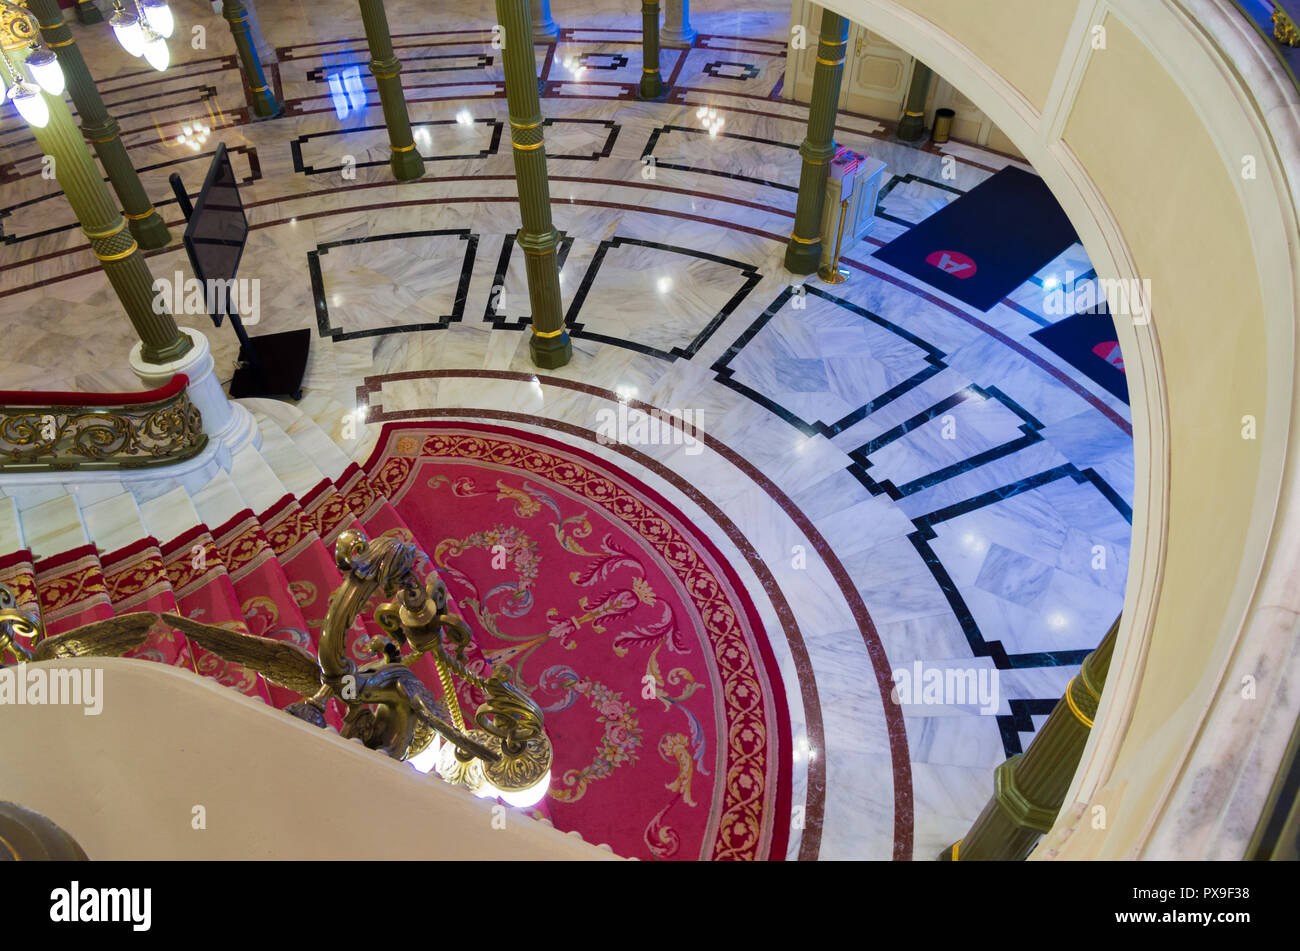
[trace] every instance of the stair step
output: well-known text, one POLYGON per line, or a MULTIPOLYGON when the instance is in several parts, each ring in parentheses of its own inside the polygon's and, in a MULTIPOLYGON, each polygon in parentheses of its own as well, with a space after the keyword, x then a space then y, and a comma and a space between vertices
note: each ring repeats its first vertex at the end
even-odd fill
POLYGON ((234 454, 229 477, 250 510, 259 514, 270 509, 286 495, 290 494, 258 451, 249 445, 234 454))
POLYGON ((195 508, 189 492, 183 487, 179 486, 161 495, 139 504, 139 508, 147 533, 154 538, 168 540, 176 538, 201 525, 202 521, 195 508))
POLYGON ((269 420, 285 432, 326 478, 336 481, 353 461, 340 447, 310 416, 291 404, 269 399, 247 399, 239 401, 253 412, 259 423, 269 420))
POLYGON ((148 535, 135 497, 129 492, 124 491, 117 495, 89 504, 78 494, 78 500, 89 539, 101 553, 111 553, 127 547, 148 535))
POLYGON ((258 420, 263 437, 260 451, 263 458, 287 490, 296 496, 301 497, 319 485, 326 477, 308 456, 287 434, 279 425, 269 418, 263 417, 258 420))
POLYGON ((350 529, 364 530, 362 524, 331 480, 323 480, 314 490, 300 498, 303 513, 327 547, 332 548, 338 537, 344 531, 350 529))
MULTIPOLYGON (((207 525, 201 525, 166 544, 162 551, 164 567, 177 601, 178 613, 204 624, 226 627, 243 633, 247 632, 239 601, 225 564, 207 525)), ((237 664, 226 661, 192 643, 191 650, 197 672, 239 690, 246 695, 269 702, 267 688, 260 675, 237 664)))
MULTIPOLYGON (((0 554, 0 584, 14 597, 18 611, 38 619, 41 617, 40 599, 37 587, 34 569, 30 554, 24 547, 0 554)), ((26 646, 31 647, 25 638, 20 638, 26 646)))
POLYGON ((34 559, 33 566, 44 628, 47 635, 58 634, 76 627, 112 616, 113 612, 97 551, 88 541, 51 557, 34 559))
POLYGON ((27 548, 23 536, 22 527, 16 502, 12 497, 2 496, 0 500, 0 556, 21 551, 27 548))
MULTIPOLYGON (((175 595, 163 566, 163 557, 155 538, 143 537, 129 545, 101 557, 106 586, 115 614, 145 611, 174 613, 178 611, 175 595)), ((145 642, 123 655, 193 669, 189 645, 184 635, 160 620, 149 633, 145 642)))
POLYGON ((74 496, 58 487, 59 493, 24 510, 19 502, 22 533, 35 560, 39 561, 87 545, 89 541, 82 519, 79 506, 74 496))
MULTIPOLYGON (((295 644, 305 649, 314 650, 315 644, 307 623, 293 595, 288 577, 265 536, 258 519, 246 510, 240 516, 214 531, 214 539, 221 558, 227 569, 238 600, 240 614, 250 634, 295 644)), ((267 688, 273 704, 281 708, 305 698, 269 682, 267 688)))
POLYGON ((251 507, 228 474, 220 472, 201 490, 191 494, 191 500, 198 516, 205 525, 221 527, 242 513, 251 511, 251 507))

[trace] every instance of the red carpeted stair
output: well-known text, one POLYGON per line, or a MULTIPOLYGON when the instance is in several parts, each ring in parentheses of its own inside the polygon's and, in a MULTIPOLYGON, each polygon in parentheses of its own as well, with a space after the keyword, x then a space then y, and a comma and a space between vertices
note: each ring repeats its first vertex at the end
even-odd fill
MULTIPOLYGON (((423 578, 437 569, 474 634, 468 666, 483 677, 504 661, 543 709, 555 753, 550 794, 532 812, 627 855, 655 859, 783 859, 791 814, 789 723, 780 679, 760 620, 740 580, 711 541, 666 499, 608 461, 541 435, 456 421, 386 425, 365 468, 352 463, 315 425, 287 405, 248 400, 261 428, 262 446, 237 451, 229 467, 198 487, 82 485, 64 495, 45 489, 0 500, 1 584, 53 634, 121 612, 167 612, 316 649, 331 592, 341 583, 332 545, 348 527, 414 542, 431 558, 418 567, 423 578)), ((282 709, 300 697, 197 647, 160 621, 134 657, 187 668, 282 709)), ((372 662, 373 604, 350 631, 348 653, 358 663, 372 662)), ((426 657, 414 670, 440 694, 433 663, 426 657)), ((459 696, 468 716, 485 697, 466 686, 459 696)), ((342 705, 332 702, 328 721, 341 726, 342 705)))

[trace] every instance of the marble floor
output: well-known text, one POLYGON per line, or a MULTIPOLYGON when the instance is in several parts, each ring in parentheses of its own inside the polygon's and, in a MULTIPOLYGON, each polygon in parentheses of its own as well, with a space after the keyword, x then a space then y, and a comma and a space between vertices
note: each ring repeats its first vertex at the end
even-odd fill
MULTIPOLYGON (((561 234, 561 279, 574 360, 561 370, 536 371, 527 354, 528 308, 499 52, 491 47, 491 4, 386 3, 425 177, 397 185, 354 3, 259 4, 262 27, 278 58, 266 71, 286 117, 253 123, 227 29, 205 3, 174 0, 180 38, 204 26, 206 49, 172 39, 173 65, 162 75, 120 52, 105 26, 74 28, 146 187, 178 238, 183 226, 166 178, 175 171, 197 192, 217 140, 231 150, 251 228, 240 276, 261 281, 255 334, 309 327, 314 333, 302 407, 355 458, 364 458, 384 421, 434 416, 497 420, 573 440, 625 467, 694 518, 736 567, 755 599, 779 659, 794 730, 796 818, 789 858, 929 858, 963 834, 991 793, 993 767, 1024 747, 1121 608, 1129 553, 1133 468, 1130 408, 1030 336, 1055 321, 1045 291, 1059 282, 1092 276, 1086 253, 1076 244, 988 312, 974 309, 871 257, 874 251, 1014 160, 964 144, 914 149, 890 140, 890 122, 841 114, 836 141, 888 163, 874 231, 843 255, 852 279, 838 287, 792 277, 781 265, 793 217, 806 108, 777 98, 789 15, 776 4, 731 0, 692 14, 700 35, 691 50, 663 50, 666 101, 638 102, 639 16, 609 2, 552 5, 561 40, 537 47, 554 220, 561 234), (601 411, 619 405, 693 411, 700 444, 602 445, 595 437, 601 411), (890 697, 895 671, 947 670, 994 688, 987 698, 890 697), (360 64, 367 105, 339 118, 325 74, 349 57, 360 64), (198 152, 173 142, 180 124, 208 121, 214 137, 198 152), (712 106, 726 122, 711 134, 696 113, 712 106)), ((7 336, 0 388, 138 390, 125 359, 134 337, 26 128, 7 104, 0 113, 0 314, 7 336)), ((206 330, 223 380, 232 372, 237 343, 228 327, 183 314, 178 322, 206 330)), ((157 278, 190 268, 176 241, 146 257, 157 278)))

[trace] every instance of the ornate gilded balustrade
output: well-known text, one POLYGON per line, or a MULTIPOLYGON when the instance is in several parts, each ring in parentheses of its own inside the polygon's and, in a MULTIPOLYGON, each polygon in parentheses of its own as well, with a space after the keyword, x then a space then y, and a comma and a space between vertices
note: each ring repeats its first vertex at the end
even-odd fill
POLYGON ((179 374, 161 388, 136 394, 0 391, 0 473, 128 469, 163 466, 185 460, 201 452, 207 443, 199 410, 190 401, 186 392, 187 376, 179 374))

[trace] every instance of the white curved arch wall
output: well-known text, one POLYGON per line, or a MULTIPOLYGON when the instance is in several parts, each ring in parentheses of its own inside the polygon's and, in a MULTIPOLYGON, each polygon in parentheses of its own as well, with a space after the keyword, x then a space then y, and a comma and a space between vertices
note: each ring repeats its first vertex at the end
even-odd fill
POLYGON ((184 669, 137 659, 88 657, 31 664, 27 667, 102 671, 98 715, 85 715, 81 705, 6 705, 0 739, 0 800, 14 801, 50 818, 76 839, 92 860, 227 860, 250 859, 336 860, 344 856, 359 860, 611 860, 613 853, 515 812, 474 797, 467 791, 310 725, 184 669), (202 829, 194 820, 202 806, 202 829))
POLYGON ((1144 325, 1116 319, 1132 397, 1135 446, 1134 535, 1124 622, 1101 709, 1070 798, 1037 857, 1241 857, 1295 717, 1282 688, 1300 609, 1299 558, 1279 547, 1300 533, 1286 506, 1293 494, 1294 442, 1298 248, 1296 216, 1298 97, 1280 78, 1245 20, 1219 0, 830 0, 826 5, 930 63, 994 121, 1043 175, 1073 221, 1101 277, 1151 280, 1153 319, 1144 325), (1256 701, 1243 702, 1238 685, 1245 673, 1257 677, 1256 701), (1243 417, 1254 418, 1255 439, 1243 438, 1243 417), (1254 158, 1255 178, 1242 176, 1246 156, 1254 158), (1105 829, 1091 819, 1104 806, 1105 829))

